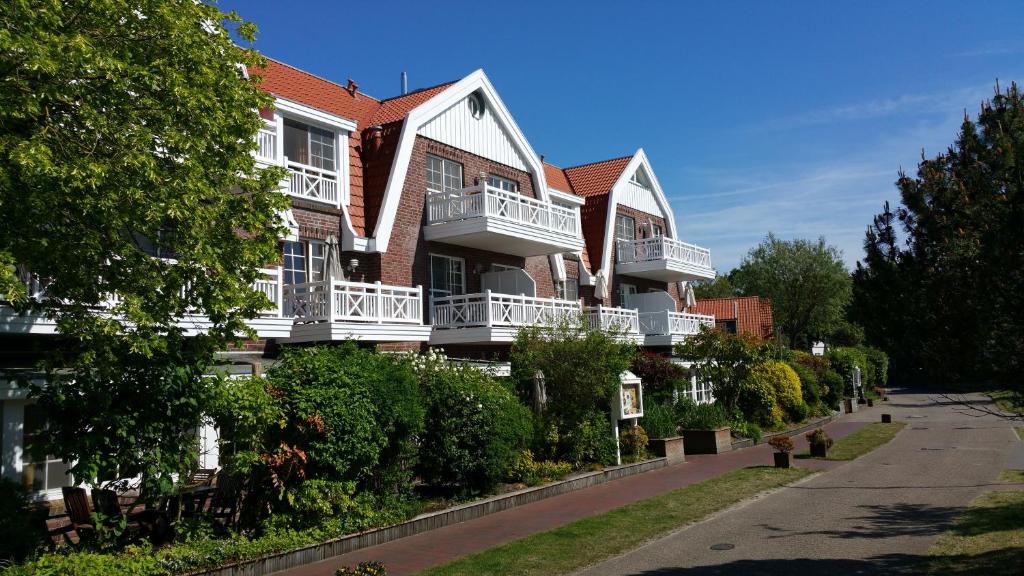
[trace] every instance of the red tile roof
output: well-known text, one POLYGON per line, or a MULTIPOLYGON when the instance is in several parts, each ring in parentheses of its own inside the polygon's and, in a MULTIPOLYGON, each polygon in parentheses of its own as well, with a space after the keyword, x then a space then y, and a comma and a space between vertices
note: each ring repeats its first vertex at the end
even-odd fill
POLYGON ((543 162, 543 168, 548 187, 562 192, 571 193, 575 193, 573 188, 562 168, 556 166, 547 162, 543 162))
POLYGON ((371 126, 381 125, 402 120, 410 111, 450 86, 456 82, 448 82, 435 86, 422 89, 403 95, 381 101, 380 106, 364 128, 371 126))
POLYGON ((607 195, 633 156, 624 157, 566 168, 564 171, 576 194, 585 197, 600 195, 607 195))
POLYGON ((766 339, 772 338, 773 332, 773 319, 770 299, 756 296, 707 299, 698 300, 695 306, 689 308, 689 312, 699 314, 715 315, 716 322, 727 320, 735 320, 738 334, 751 333, 766 339))

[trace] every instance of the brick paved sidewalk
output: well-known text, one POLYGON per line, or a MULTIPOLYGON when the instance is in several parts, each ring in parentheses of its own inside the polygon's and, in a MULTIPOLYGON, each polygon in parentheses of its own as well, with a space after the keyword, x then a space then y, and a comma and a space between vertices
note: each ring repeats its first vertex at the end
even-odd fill
MULTIPOLYGON (((391 576, 404 576, 515 540, 548 530, 628 504, 712 478, 733 470, 756 465, 772 465, 771 447, 762 445, 718 455, 687 455, 687 462, 553 497, 465 522, 448 526, 285 571, 275 573, 281 576, 332 576, 340 566, 353 566, 362 561, 375 560, 384 562, 391 576)), ((840 438, 862 427, 867 423, 841 420, 824 426, 832 438, 840 438)), ((798 466, 819 470, 833 469, 843 462, 812 460, 797 460, 798 466)), ((795 437, 796 452, 807 450, 807 444, 802 433, 795 437)))

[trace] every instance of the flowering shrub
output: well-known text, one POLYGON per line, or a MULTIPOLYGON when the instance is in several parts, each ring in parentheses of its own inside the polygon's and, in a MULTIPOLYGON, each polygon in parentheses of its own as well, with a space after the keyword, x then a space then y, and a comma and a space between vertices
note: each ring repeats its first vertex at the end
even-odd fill
POLYGON ((335 576, 387 576, 387 570, 383 563, 376 561, 360 562, 355 568, 347 567, 340 568, 336 571, 335 576))
POLYGON ((646 454, 646 448, 649 440, 645 430, 640 425, 632 426, 627 425, 620 433, 620 446, 623 456, 631 460, 641 460, 646 454))
POLYGON ((571 465, 565 462, 543 461, 535 461, 532 452, 528 450, 521 450, 517 456, 509 472, 509 480, 513 482, 521 482, 531 486, 558 480, 563 480, 571 470, 571 465))

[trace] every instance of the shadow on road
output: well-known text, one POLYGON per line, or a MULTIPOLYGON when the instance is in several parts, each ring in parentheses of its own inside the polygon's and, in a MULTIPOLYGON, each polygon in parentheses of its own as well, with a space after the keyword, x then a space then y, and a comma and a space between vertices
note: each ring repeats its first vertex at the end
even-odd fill
POLYGON ((864 515, 847 518, 851 527, 844 529, 800 531, 788 530, 765 524, 759 526, 775 533, 770 539, 798 536, 817 535, 843 539, 858 538, 878 539, 905 536, 928 536, 941 534, 951 526, 954 519, 965 510, 958 507, 933 507, 914 504, 896 504, 892 505, 863 505, 857 507, 864 511, 864 515))

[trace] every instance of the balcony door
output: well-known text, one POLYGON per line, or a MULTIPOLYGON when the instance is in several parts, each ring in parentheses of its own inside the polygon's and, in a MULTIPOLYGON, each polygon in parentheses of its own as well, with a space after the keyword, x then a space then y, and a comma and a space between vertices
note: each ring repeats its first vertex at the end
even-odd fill
POLYGON ((430 254, 430 295, 432 299, 450 296, 464 295, 465 291, 465 261, 461 258, 430 254))
POLYGON ((336 158, 335 135, 330 131, 289 119, 284 119, 284 153, 289 162, 296 163, 334 173, 336 169, 336 158))

